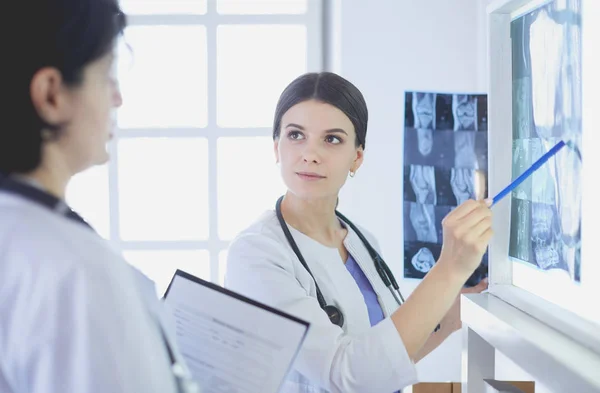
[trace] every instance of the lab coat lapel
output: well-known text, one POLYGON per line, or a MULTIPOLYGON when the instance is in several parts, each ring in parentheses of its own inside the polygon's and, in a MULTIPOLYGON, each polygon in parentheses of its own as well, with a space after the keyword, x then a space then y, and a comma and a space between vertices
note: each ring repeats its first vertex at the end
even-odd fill
MULTIPOLYGON (((314 276, 327 302, 339 308, 344 315, 345 324, 344 329, 348 332, 359 332, 370 327, 368 312, 363 296, 358 286, 344 264, 337 249, 325 246, 293 228, 289 228, 306 262, 314 276)), ((350 254, 355 256, 349 249, 350 254)))

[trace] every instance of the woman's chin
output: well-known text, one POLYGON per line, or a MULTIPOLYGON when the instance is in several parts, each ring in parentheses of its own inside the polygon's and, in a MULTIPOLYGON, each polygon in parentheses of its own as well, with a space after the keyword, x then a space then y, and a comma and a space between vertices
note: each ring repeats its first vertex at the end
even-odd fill
POLYGON ((95 166, 100 166, 104 165, 109 161, 110 157, 108 151, 104 150, 94 156, 94 159, 87 163, 89 164, 83 169, 85 170, 95 166))

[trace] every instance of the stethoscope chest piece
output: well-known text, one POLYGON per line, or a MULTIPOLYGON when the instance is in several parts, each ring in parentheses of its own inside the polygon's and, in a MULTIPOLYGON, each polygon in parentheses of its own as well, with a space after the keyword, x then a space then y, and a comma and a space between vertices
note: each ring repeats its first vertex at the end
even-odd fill
POLYGON ((337 307, 332 305, 326 305, 322 308, 326 313, 328 316, 330 321, 335 325, 340 326, 338 327, 343 327, 344 322, 344 318, 343 315, 337 307))

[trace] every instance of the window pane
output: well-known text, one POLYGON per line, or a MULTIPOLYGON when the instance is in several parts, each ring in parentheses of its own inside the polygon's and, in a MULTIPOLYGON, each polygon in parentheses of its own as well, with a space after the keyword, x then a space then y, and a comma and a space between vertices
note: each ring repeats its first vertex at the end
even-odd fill
POLYGON ((274 208, 277 198, 285 193, 285 188, 275 161, 272 137, 233 137, 231 138, 219 138, 217 143, 218 219, 218 229, 219 237, 224 240, 230 240, 255 220, 266 210, 274 208))
POLYGON ((122 139, 118 143, 119 197, 121 239, 128 241, 177 240, 205 240, 208 236, 208 176, 207 141, 203 138, 142 138, 138 139, 122 139))
POLYGON ((158 296, 162 297, 168 286, 176 270, 180 269, 205 280, 210 280, 210 271, 209 252, 205 250, 149 250, 139 251, 124 251, 123 254, 126 260, 155 282, 158 296))
POLYGON ((109 197, 108 188, 108 167, 106 165, 93 167, 73 177, 66 191, 66 200, 70 207, 83 217, 102 237, 109 240, 110 226, 109 197))
POLYGON ((252 26, 240 25, 218 26, 217 39, 217 117, 218 125, 224 127, 269 127, 272 123, 276 103, 283 89, 295 78, 307 71, 307 57, 306 53, 307 39, 305 26, 295 25, 256 25, 252 26))
POLYGON ((224 250, 219 253, 219 271, 218 269, 219 285, 220 285, 224 287, 224 283, 227 267, 227 258, 228 254, 227 250, 224 250))
POLYGON ((118 123, 120 128, 167 127, 205 127, 207 123, 207 75, 206 30, 204 26, 140 26, 127 28, 124 39, 131 49, 123 49, 119 55, 119 76, 123 99, 123 105, 118 112, 118 123), (131 54, 122 51, 130 50, 131 54))
POLYGON ((307 7, 307 0, 217 0, 217 12, 223 14, 301 14, 306 13, 307 7))
POLYGON ((126 14, 206 14, 207 5, 205 0, 121 0, 121 7, 126 14))

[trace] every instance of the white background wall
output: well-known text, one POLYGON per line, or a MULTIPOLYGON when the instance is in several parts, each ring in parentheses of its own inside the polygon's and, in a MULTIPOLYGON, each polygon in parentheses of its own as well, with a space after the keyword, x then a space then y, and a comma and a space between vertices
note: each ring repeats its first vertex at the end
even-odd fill
MULTIPOLYGON (((403 206, 403 138, 404 93, 407 89, 443 92, 483 92, 477 73, 480 66, 479 55, 481 49, 479 0, 368 0, 343 0, 341 6, 339 49, 333 69, 357 85, 367 100, 370 116, 364 164, 353 179, 349 179, 340 197, 340 210, 375 234, 383 250, 383 256, 398 279, 402 277, 403 255, 402 230, 403 206)), ((425 381, 460 381, 461 334, 454 334, 445 344, 418 364, 420 378, 425 381)), ((399 283, 406 298, 420 281, 401 279, 399 283)))

